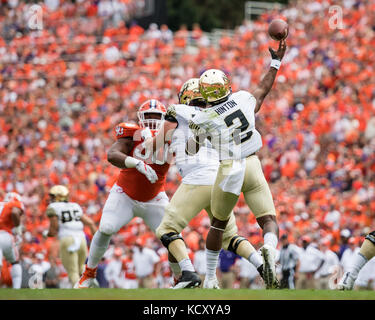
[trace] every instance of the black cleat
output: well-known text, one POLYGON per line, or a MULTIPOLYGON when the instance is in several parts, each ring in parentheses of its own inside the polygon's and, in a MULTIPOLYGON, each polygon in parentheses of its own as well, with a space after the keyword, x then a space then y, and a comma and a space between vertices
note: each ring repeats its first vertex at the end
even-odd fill
POLYGON ((182 271, 182 274, 175 285, 172 289, 176 289, 191 288, 199 287, 201 283, 201 279, 197 273, 196 272, 186 271, 182 271))

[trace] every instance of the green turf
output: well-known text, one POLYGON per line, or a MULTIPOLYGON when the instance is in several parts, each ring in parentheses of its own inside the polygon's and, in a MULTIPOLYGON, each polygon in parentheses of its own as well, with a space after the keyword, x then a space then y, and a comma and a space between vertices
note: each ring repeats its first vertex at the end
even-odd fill
POLYGON ((79 290, 63 289, 22 289, 18 290, 8 289, 0 289, 0 300, 331 300, 346 299, 375 300, 375 291, 348 291, 318 290, 247 290, 243 289, 231 290, 215 290, 193 289, 180 290, 162 289, 137 289, 133 290, 113 289, 83 289, 79 290))

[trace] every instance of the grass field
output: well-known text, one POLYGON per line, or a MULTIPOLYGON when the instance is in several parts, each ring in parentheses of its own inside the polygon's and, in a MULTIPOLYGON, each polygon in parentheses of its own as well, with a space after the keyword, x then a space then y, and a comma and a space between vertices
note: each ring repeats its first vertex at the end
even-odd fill
POLYGON ((0 300, 375 300, 375 291, 350 291, 316 290, 248 290, 244 289, 230 290, 212 290, 196 289, 182 290, 160 289, 137 289, 133 290, 111 289, 84 289, 80 290, 62 289, 44 289, 40 290, 24 289, 17 290, 9 289, 0 289, 0 300))

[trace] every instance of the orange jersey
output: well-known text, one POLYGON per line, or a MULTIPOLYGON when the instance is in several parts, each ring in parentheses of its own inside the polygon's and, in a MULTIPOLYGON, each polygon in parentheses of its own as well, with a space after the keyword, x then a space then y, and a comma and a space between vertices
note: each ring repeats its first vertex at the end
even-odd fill
POLYGON ((23 212, 24 208, 24 207, 22 203, 18 201, 12 201, 8 202, 4 202, 0 203, 0 230, 4 230, 12 234, 12 229, 15 227, 13 223, 11 215, 12 211, 13 208, 16 207, 22 210, 23 212))
POLYGON ((131 280, 137 279, 137 277, 135 271, 135 267, 133 262, 134 261, 128 258, 126 258, 122 260, 122 265, 123 269, 125 272, 125 278, 128 279, 133 279, 131 280))
MULTIPOLYGON (((146 155, 144 149, 141 145, 143 141, 141 137, 142 128, 137 125, 128 123, 120 123, 115 129, 116 138, 133 137, 134 145, 129 155, 135 158, 143 161, 154 169, 159 179, 153 184, 141 173, 135 168, 129 168, 121 170, 116 182, 130 198, 139 201, 146 202, 154 198, 159 193, 164 190, 164 185, 169 167, 169 163, 164 158, 164 151, 160 150, 157 155, 146 155)), ((157 131, 151 130, 153 137, 157 131)))

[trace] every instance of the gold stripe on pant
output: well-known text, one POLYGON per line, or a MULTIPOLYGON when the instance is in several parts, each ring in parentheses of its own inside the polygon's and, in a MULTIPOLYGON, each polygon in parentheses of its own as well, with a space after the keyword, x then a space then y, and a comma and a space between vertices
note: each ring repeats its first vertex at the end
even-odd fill
MULTIPOLYGON (((180 233, 188 224, 193 218, 204 209, 207 213, 211 221, 212 219, 212 214, 210 206, 211 200, 211 195, 212 185, 191 185, 182 183, 175 192, 170 202, 167 206, 161 223, 156 232, 157 237, 159 238, 164 234, 172 232, 180 233)), ((233 212, 230 212, 229 217, 229 221, 223 235, 223 248, 227 248, 232 237, 236 235, 238 230, 236 224, 233 212)))
MULTIPOLYGON (((272 195, 268 184, 264 176, 260 161, 256 155, 253 155, 246 158, 246 170, 243 185, 241 190, 244 196, 245 201, 257 219, 266 215, 276 215, 276 211, 274 205, 272 195)), ((238 200, 239 196, 233 193, 223 191, 219 186, 225 177, 224 172, 229 172, 233 162, 232 160, 226 160, 221 162, 219 168, 216 180, 212 191, 211 206, 213 214, 217 219, 223 221, 227 220, 238 200)))

